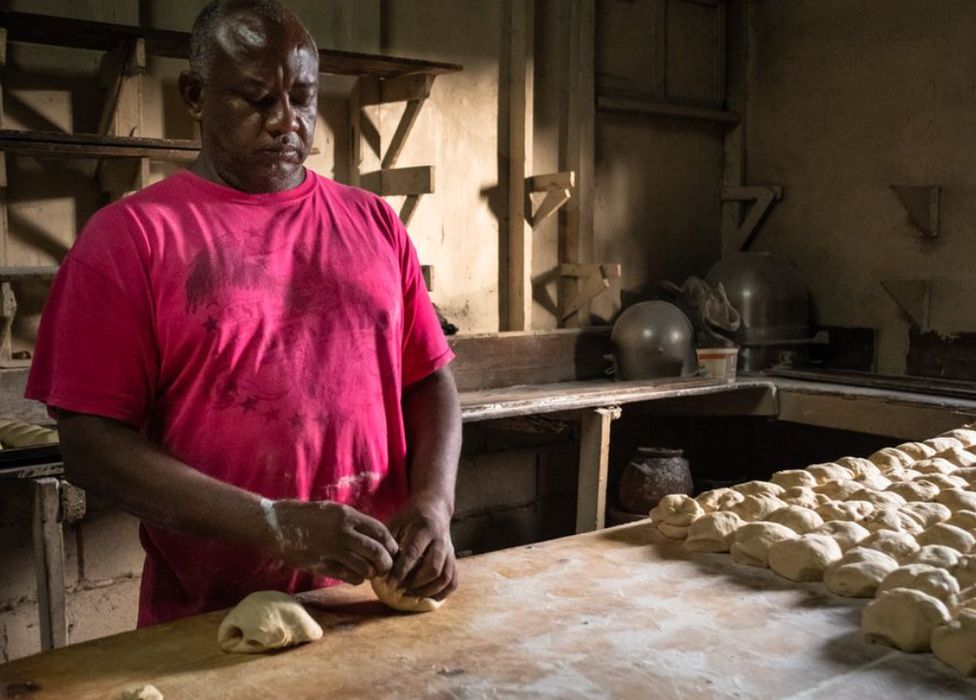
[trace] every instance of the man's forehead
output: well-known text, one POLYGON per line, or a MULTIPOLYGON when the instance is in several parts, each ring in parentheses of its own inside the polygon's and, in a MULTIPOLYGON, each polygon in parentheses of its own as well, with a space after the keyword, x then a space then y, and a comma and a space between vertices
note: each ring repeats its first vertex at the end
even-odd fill
POLYGON ((294 53, 307 53, 317 60, 317 55, 305 29, 294 16, 286 16, 276 22, 256 14, 243 11, 228 15, 214 31, 214 41, 228 56, 237 57, 249 54, 256 55, 277 48, 285 48, 294 53))

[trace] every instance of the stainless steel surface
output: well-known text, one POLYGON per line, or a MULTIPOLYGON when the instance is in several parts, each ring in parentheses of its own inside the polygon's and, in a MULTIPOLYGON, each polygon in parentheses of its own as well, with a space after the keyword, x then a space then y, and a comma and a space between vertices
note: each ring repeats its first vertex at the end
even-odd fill
POLYGON ((690 376, 696 373, 698 367, 694 344, 694 330, 691 323, 682 311, 672 304, 662 301, 648 301, 635 304, 624 311, 614 325, 611 335, 611 345, 615 368, 615 378, 623 380, 650 379, 669 377, 690 376))

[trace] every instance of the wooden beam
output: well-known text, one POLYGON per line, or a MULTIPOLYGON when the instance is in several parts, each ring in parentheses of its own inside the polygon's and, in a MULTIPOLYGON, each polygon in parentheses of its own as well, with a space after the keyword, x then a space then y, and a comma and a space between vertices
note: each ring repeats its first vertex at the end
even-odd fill
POLYGON ((741 117, 738 113, 734 112, 647 98, 600 96, 596 99, 598 111, 612 113, 624 113, 712 123, 723 125, 735 125, 741 122, 741 117))
POLYGON ((599 408, 584 412, 582 418, 580 444, 576 532, 580 533, 603 529, 605 525, 605 515, 611 422, 621 416, 621 410, 618 406, 599 408))
POLYGON ((782 187, 777 185, 764 185, 762 186, 749 186, 723 187, 721 195, 723 201, 734 201, 739 202, 752 201, 753 204, 744 220, 737 227, 732 235, 731 239, 723 240, 723 248, 726 252, 748 250, 757 235, 759 227, 771 209, 773 202, 781 199, 783 195, 782 187))
POLYGON ((363 107, 407 101, 423 101, 430 96, 435 76, 430 74, 418 74, 390 78, 380 81, 379 90, 376 94, 369 97, 367 101, 362 102, 363 107))
POLYGON ((45 651, 66 646, 68 639, 65 592, 63 535, 60 520, 60 486, 57 478, 41 478, 34 481, 33 526, 33 537, 37 583, 38 610, 40 622, 41 647, 45 651))
POLYGON ((428 194, 435 191, 434 177, 435 173, 435 166, 418 166, 414 167, 375 171, 361 174, 360 179, 362 187, 381 196, 414 195, 428 194))
POLYGON ((67 156, 83 158, 138 157, 177 162, 189 162, 196 158, 200 146, 199 142, 186 140, 115 136, 91 134, 67 134, 55 132, 43 132, 0 129, 0 151, 11 153, 41 156, 67 156))
POLYGON ((409 100, 397 128, 383 157, 381 165, 381 169, 391 169, 395 167, 406 141, 414 126, 423 104, 421 100, 409 100))
POLYGON ((926 238, 936 238, 939 234, 940 219, 941 187, 934 186, 891 185, 892 189, 907 212, 912 223, 922 234, 926 238))

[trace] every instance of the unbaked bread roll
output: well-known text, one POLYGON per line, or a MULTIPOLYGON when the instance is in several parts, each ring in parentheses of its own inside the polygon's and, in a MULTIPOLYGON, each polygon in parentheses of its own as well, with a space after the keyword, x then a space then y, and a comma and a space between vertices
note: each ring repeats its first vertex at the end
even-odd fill
POLYGON ((817 534, 823 534, 832 537, 844 553, 868 537, 871 533, 866 529, 854 522, 848 521, 828 521, 814 531, 817 534))
POLYGON ((858 545, 862 547, 877 550, 887 554, 897 561, 902 562, 918 551, 920 547, 913 536, 907 532, 882 529, 874 532, 858 545))
POLYGON ((430 598, 414 596, 407 593, 404 589, 393 587, 385 577, 375 577, 370 580, 371 587, 379 600, 385 605, 397 611, 418 613, 434 611, 442 605, 443 601, 430 598))
POLYGON ((947 604, 951 603, 960 590, 958 582, 947 570, 924 564, 912 564, 901 566, 889 573, 887 577, 879 584, 877 595, 882 595, 885 591, 900 588, 920 591, 936 598, 947 604))
POLYGON ((795 487, 812 487, 817 485, 817 478, 805 470, 793 469, 791 470, 784 470, 774 473, 771 478, 771 483, 781 486, 785 489, 789 489, 795 487))
POLYGON ((912 465, 912 469, 924 475, 933 474, 951 474, 957 470, 958 466, 943 458, 937 457, 933 457, 927 459, 918 461, 912 465))
POLYGON ((957 550, 961 553, 968 553, 976 543, 976 538, 969 532, 958 527, 944 523, 937 523, 916 536, 916 541, 921 545, 928 545, 932 544, 950 547, 957 550))
POLYGON ((861 489, 848 497, 848 501, 855 502, 859 501, 869 503, 882 507, 889 506, 900 507, 907 504, 907 500, 898 494, 893 492, 885 491, 877 491, 869 489, 861 489))
POLYGON ((865 607, 862 618, 862 629, 870 640, 883 642, 907 652, 922 652, 930 649, 930 639, 935 628, 949 620, 949 612, 943 602, 936 598, 920 591, 908 589, 892 589, 876 598, 865 607))
POLYGON ((928 439, 923 442, 935 450, 935 456, 939 456, 943 452, 956 448, 962 448, 964 446, 960 440, 954 437, 937 436, 937 437, 928 439))
POLYGON ((890 469, 904 468, 909 466, 916 460, 911 456, 893 447, 886 447, 870 455, 868 459, 880 468, 883 474, 890 469))
POLYGON ((874 491, 884 491, 893 483, 891 479, 879 473, 865 476, 856 480, 859 483, 865 488, 874 491))
POLYGON ((906 501, 924 502, 933 500, 940 492, 940 488, 936 485, 930 482, 920 481, 900 481, 891 483, 886 492, 898 494, 906 501))
POLYGON ((816 478, 818 484, 822 484, 830 480, 848 479, 852 479, 854 475, 852 470, 834 463, 824 463, 808 466, 806 471, 816 478))
POLYGON ((881 474, 880 468, 868 459, 864 458, 847 456, 836 460, 836 464, 850 470, 854 479, 863 480, 864 478, 881 474))
POLYGON ((953 620, 945 622, 934 629, 931 636, 931 647, 936 657, 966 676, 976 675, 976 611, 964 610, 953 620))
POLYGON ((826 521, 834 520, 857 521, 861 520, 870 515, 875 509, 875 504, 865 501, 832 501, 817 508, 816 512, 826 521))
POLYGON ((976 492, 960 488, 954 488, 952 489, 944 489, 935 497, 935 501, 946 506, 953 512, 964 510, 972 511, 976 511, 976 492))
POLYGON ((657 528, 662 534, 671 539, 682 540, 686 538, 690 527, 684 526, 677 526, 671 525, 665 522, 661 522, 656 524, 657 528))
POLYGON ((732 488, 746 496, 769 496, 778 497, 786 490, 782 486, 766 481, 753 480, 732 486, 732 488))
POLYGON ((0 443, 5 447, 19 448, 55 444, 59 443, 59 436, 57 431, 15 419, 0 419, 0 443))
POLYGON ((815 492, 823 494, 832 500, 846 500, 853 494, 864 489, 864 487, 860 482, 850 479, 832 479, 821 484, 814 488, 815 492))
POLYGON ((734 535, 737 530, 744 522, 733 512, 720 511, 707 514, 695 521, 689 528, 688 535, 683 547, 691 551, 708 552, 728 552, 734 535))
POLYGON ((965 447, 976 445, 976 430, 968 428, 960 428, 945 432, 938 437, 945 438, 953 438, 957 440, 965 447))
POLYGON ((717 488, 700 494, 695 499, 703 509, 705 513, 724 510, 741 501, 746 497, 743 494, 730 488, 717 488))
POLYGON ((923 528, 927 528, 937 523, 947 520, 952 514, 951 510, 947 507, 941 504, 933 502, 912 502, 901 508, 899 512, 907 515, 918 522, 923 528))
POLYGON ((847 597, 873 597, 881 581, 892 571, 898 568, 898 562, 883 552, 859 547, 854 547, 845 553, 842 559, 827 567, 824 576, 825 586, 833 593, 847 597))
POLYGON ((960 552, 953 548, 941 545, 929 544, 921 547, 919 551, 910 556, 905 560, 904 564, 922 564, 950 570, 956 565, 962 556, 960 552))
POLYGON ((971 554, 961 556, 951 571, 953 575, 957 580, 962 590, 970 587, 976 585, 976 555, 971 554))
POLYGON ((278 591, 261 591, 249 595, 230 611, 219 626, 218 641, 223 651, 239 653, 258 653, 292 646, 319 639, 323 636, 322 628, 305 610, 299 601, 294 597, 278 591))
POLYGON ((900 513, 898 509, 893 507, 880 507, 859 522, 862 526, 872 532, 883 530, 905 531, 915 534, 925 529, 918 522, 907 515, 900 513))
POLYGON ((815 510, 819 506, 824 504, 830 502, 830 498, 822 494, 817 493, 808 487, 791 487, 786 490, 781 498, 786 504, 799 506, 815 510))
POLYGON ((970 483, 959 474, 959 469, 956 473, 950 474, 932 474, 920 475, 922 479, 935 484, 939 486, 941 490, 955 488, 966 488, 970 483))
POLYGON ((655 523, 666 523, 673 526, 684 527, 688 526, 704 513, 702 507, 692 498, 684 494, 671 494, 663 497, 655 507, 650 511, 649 516, 655 523))
POLYGON ((765 520, 768 515, 777 510, 786 506, 786 503, 774 496, 746 496, 742 501, 728 508, 728 512, 734 513, 739 516, 742 520, 749 522, 765 520))
POLYGON ((966 447, 949 448, 933 456, 945 460, 959 468, 967 468, 976 465, 976 454, 966 447))
POLYGON ((970 532, 976 531, 976 511, 964 510, 960 510, 953 513, 951 517, 944 522, 947 524, 954 525, 970 532))
POLYGON ((779 575, 794 581, 817 581, 822 580, 825 568, 842 557, 841 549, 831 536, 819 534, 806 534, 797 538, 776 543, 769 548, 768 557, 770 568, 779 575))
POLYGON ((908 442, 897 445, 897 449, 903 453, 908 455, 913 458, 913 462, 928 458, 935 454, 937 450, 933 447, 922 442, 908 442))
POLYGON ((805 534, 823 525, 824 521, 816 512, 808 508, 794 505, 789 505, 774 511, 766 517, 769 522, 780 524, 789 528, 798 534, 805 534))
POLYGON ((772 522, 755 522, 742 525, 736 532, 730 549, 733 560, 738 563, 760 567, 768 567, 768 550, 775 543, 797 537, 797 532, 783 525, 772 522))

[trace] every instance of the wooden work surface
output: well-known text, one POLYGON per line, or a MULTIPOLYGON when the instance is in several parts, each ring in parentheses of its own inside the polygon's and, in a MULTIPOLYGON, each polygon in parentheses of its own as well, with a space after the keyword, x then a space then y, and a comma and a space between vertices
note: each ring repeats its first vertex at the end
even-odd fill
POLYGON ((462 587, 438 612, 415 616, 392 613, 376 602, 367 587, 334 589, 312 593, 310 610, 327 631, 322 641, 276 654, 252 656, 221 653, 215 640, 221 612, 47 652, 0 666, 0 683, 35 683, 39 688, 25 698, 116 698, 123 689, 146 683, 157 685, 167 700, 199 699, 375 697, 686 698, 869 698, 976 697, 976 680, 962 678, 929 654, 911 655, 864 642, 857 627, 864 602, 831 596, 820 584, 792 584, 769 571, 735 565, 727 555, 686 553, 677 543, 664 540, 647 521, 631 525, 461 560, 462 587))

